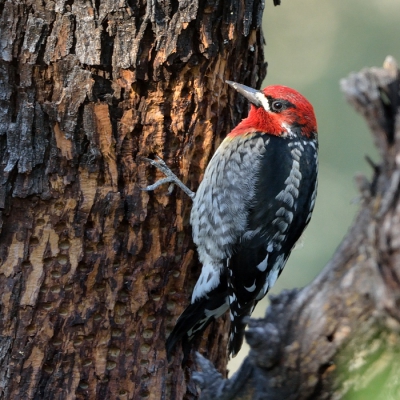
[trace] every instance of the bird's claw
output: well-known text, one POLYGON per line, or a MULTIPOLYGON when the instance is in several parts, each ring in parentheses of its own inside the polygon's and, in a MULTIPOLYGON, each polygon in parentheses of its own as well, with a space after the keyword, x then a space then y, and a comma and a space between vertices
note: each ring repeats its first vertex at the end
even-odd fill
POLYGON ((159 180, 153 184, 141 189, 144 191, 152 191, 162 185, 166 183, 170 183, 168 190, 168 194, 171 194, 173 190, 175 184, 179 186, 182 190, 192 198, 194 197, 195 193, 188 189, 171 170, 164 161, 163 159, 156 155, 156 160, 151 159, 147 158, 143 158, 143 160, 148 162, 155 167, 161 171, 166 177, 159 180))
MULTIPOLYGON (((171 183, 170 187, 171 186, 174 186, 174 182, 170 180, 172 179, 168 177, 161 179, 156 182, 153 184, 141 189, 141 190, 146 191, 152 191, 159 187, 160 186, 166 183, 171 183)), ((171 193, 173 188, 171 189, 169 188, 168 190, 169 194, 171 193)))

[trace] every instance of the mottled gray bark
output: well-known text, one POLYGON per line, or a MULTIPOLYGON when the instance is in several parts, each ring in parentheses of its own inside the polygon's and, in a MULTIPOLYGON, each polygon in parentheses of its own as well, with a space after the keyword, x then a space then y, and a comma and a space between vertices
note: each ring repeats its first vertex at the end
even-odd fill
POLYGON ((388 56, 383 68, 366 69, 343 80, 342 89, 351 104, 365 117, 381 156, 380 164, 374 166, 372 180, 360 176, 356 179, 360 188, 360 211, 351 228, 329 263, 315 281, 302 290, 286 291, 272 299, 265 320, 251 320, 246 337, 251 347, 249 355, 236 375, 229 380, 224 380, 206 359, 198 358, 204 372, 194 374, 203 389, 201 399, 237 400, 241 399, 294 400, 305 399, 398 400, 400 395, 400 171, 400 81, 397 63, 388 56))

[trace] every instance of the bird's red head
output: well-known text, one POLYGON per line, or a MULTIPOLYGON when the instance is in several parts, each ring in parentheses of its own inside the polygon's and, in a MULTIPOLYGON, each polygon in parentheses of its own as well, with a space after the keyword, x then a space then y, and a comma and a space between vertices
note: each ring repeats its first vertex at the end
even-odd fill
POLYGON ((262 92, 234 82, 227 81, 227 83, 248 99, 251 103, 251 108, 248 116, 235 128, 231 132, 228 136, 237 136, 257 131, 266 133, 277 136, 290 136, 299 131, 305 138, 316 139, 317 131, 317 124, 312 105, 305 97, 295 90, 285 86, 277 85, 267 86, 262 92))

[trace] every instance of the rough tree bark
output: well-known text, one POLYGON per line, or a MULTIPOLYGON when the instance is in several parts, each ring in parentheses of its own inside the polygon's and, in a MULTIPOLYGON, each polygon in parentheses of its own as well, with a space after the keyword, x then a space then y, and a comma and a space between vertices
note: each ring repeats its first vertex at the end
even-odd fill
MULTIPOLYGON (((151 195, 140 189, 160 177, 159 173, 141 161, 141 157, 161 155, 189 187, 196 188, 211 154, 227 131, 247 112, 247 104, 226 87, 223 80, 228 79, 259 87, 265 75, 261 27, 263 0, 119 0, 0 0, 0 7, 0 288, 0 399, 176 399, 197 397, 196 388, 184 384, 194 365, 182 371, 178 358, 169 366, 165 359, 164 340, 187 301, 199 268, 188 222, 191 202, 181 191, 169 197, 163 187, 151 195)), ((211 327, 212 333, 202 347, 222 371, 226 364, 227 321, 211 327)))
POLYGON ((397 64, 393 58, 387 57, 383 68, 366 69, 342 81, 342 88, 349 101, 366 118, 382 160, 378 165, 373 165, 374 173, 370 182, 364 177, 358 177, 360 192, 360 211, 347 235, 331 260, 317 279, 304 289, 287 291, 273 298, 264 320, 252 320, 246 336, 251 348, 250 354, 236 375, 229 380, 223 380, 208 361, 199 357, 204 372, 195 374, 195 378, 203 388, 201 399, 240 399, 297 400, 301 399, 396 400, 400 398, 400 188, 400 76, 397 64))

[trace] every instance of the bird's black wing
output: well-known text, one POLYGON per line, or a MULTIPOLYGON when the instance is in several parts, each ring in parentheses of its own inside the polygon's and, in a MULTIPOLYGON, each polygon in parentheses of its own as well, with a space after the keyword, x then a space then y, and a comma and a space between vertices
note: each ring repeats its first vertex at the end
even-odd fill
POLYGON ((296 137, 284 139, 280 137, 268 136, 266 140, 266 151, 262 156, 254 201, 249 205, 248 220, 248 229, 235 248, 235 251, 229 262, 229 289, 231 313, 231 331, 230 352, 236 355, 242 344, 245 325, 242 321, 244 317, 251 314, 257 302, 265 295, 275 282, 282 270, 294 245, 301 235, 309 220, 315 200, 316 180, 317 172, 316 143, 302 140, 296 137))

